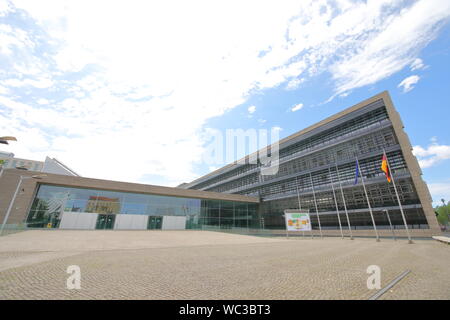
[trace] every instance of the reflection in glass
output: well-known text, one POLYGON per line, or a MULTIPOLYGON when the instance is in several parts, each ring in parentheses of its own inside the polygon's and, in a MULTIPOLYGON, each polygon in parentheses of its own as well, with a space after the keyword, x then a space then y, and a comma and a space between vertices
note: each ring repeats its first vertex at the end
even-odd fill
POLYGON ((119 198, 111 198, 103 196, 90 196, 86 206, 86 211, 89 212, 101 213, 116 214, 120 212, 120 203, 119 198))
POLYGON ((83 188, 75 188, 41 184, 36 195, 26 221, 30 227, 42 228, 47 227, 58 228, 62 212, 81 212, 96 213, 104 215, 125 214, 139 214, 157 217, 172 215, 187 216, 186 228, 192 229, 215 228, 224 229, 258 227, 257 204, 218 200, 211 200, 166 196, 154 195, 83 188))

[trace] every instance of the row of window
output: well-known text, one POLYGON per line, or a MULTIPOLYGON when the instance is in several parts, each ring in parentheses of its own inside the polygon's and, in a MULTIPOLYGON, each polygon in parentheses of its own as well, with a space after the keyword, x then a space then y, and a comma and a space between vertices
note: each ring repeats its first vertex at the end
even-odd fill
POLYGON ((248 228, 257 229, 263 228, 263 224, 260 218, 255 218, 236 218, 232 219, 228 218, 221 218, 214 217, 210 218, 200 218, 196 220, 192 219, 187 223, 187 229, 207 229, 209 228, 213 230, 216 229, 248 228))
MULTIPOLYGON (((390 218, 393 229, 404 229, 404 224, 400 210, 389 210, 388 212, 380 211, 374 211, 373 214, 377 229, 382 230, 390 229, 389 221, 390 218), (389 219, 387 215, 389 213, 389 219)), ((427 220, 421 208, 409 208, 404 210, 405 217, 409 228, 414 229, 419 229, 428 228, 427 220)), ((365 229, 373 229, 373 224, 369 211, 365 212, 349 212, 348 217, 350 221, 350 226, 352 230, 365 229)), ((327 230, 331 229, 335 230, 339 230, 339 222, 337 214, 332 215, 320 215, 320 222, 322 229, 327 230)), ((280 215, 273 215, 269 216, 264 216, 264 220, 265 228, 270 229, 281 229, 285 228, 285 223, 284 218, 280 215)), ((340 211, 339 217, 343 231, 348 236, 348 226, 347 217, 343 211, 340 211)), ((311 223, 314 230, 319 229, 317 216, 313 214, 311 216, 311 223)))
MULTIPOLYGON (((342 189, 344 194, 345 202, 345 207, 340 188, 335 189, 335 193, 331 190, 315 193, 315 200, 313 194, 304 194, 300 193, 289 198, 282 199, 263 202, 261 209, 262 214, 279 214, 288 208, 294 209, 297 208, 308 209, 312 212, 316 212, 316 204, 319 212, 332 212, 336 210, 336 202, 340 211, 344 211, 346 206, 348 210, 368 208, 367 199, 361 186, 342 189)), ((370 203, 373 208, 393 206, 398 206, 398 203, 393 185, 386 183, 379 183, 366 186, 370 203)), ((420 203, 412 183, 411 179, 400 179, 397 183, 397 188, 402 205, 418 204, 420 203)))
POLYGON ((337 162, 352 160, 357 156, 361 156, 373 152, 381 152, 385 148, 398 144, 394 136, 392 128, 387 128, 387 129, 374 133, 365 136, 339 145, 316 153, 281 164, 278 173, 274 175, 264 176, 264 181, 275 179, 282 176, 308 170, 327 165, 332 165, 337 162))
POLYGON ((280 158, 305 150, 309 149, 317 145, 323 144, 329 141, 353 132, 359 129, 368 127, 374 124, 376 124, 384 120, 389 119, 385 107, 382 107, 354 118, 340 125, 339 125, 308 138, 281 150, 280 151, 280 158))
MULTIPOLYGON (((336 183, 340 182, 344 184, 352 183, 355 179, 356 167, 356 162, 351 162, 343 165, 339 165, 337 171, 335 166, 330 166, 329 168, 317 171, 310 174, 302 174, 296 177, 250 189, 239 192, 244 195, 259 194, 264 197, 280 194, 291 193, 297 192, 297 187, 300 192, 311 190, 312 186, 317 189, 324 187, 331 190, 330 182, 336 183)), ((359 161, 361 170, 360 174, 366 179, 382 176, 385 174, 381 171, 381 155, 359 161)), ((398 174, 406 171, 406 163, 400 151, 396 151, 387 154, 392 172, 398 174)))
MULTIPOLYGON (((284 163, 280 165, 278 173, 273 175, 262 176, 263 181, 269 181, 287 175, 293 174, 299 172, 313 169, 321 166, 334 164, 337 161, 343 161, 353 159, 357 156, 360 156, 372 152, 377 151, 381 152, 385 148, 398 144, 392 128, 387 128, 383 130, 339 145, 313 154, 284 163)), ((225 192, 248 185, 254 184, 259 182, 259 173, 253 173, 253 174, 228 182, 212 187, 204 189, 208 191, 225 192)))
MULTIPOLYGON (((295 153, 310 149, 335 139, 354 132, 357 130, 368 127, 381 122, 382 121, 388 119, 387 111, 384 106, 354 118, 342 124, 327 130, 280 150, 279 157, 282 159, 295 153)), ((260 165, 249 164, 237 166, 237 168, 228 172, 214 177, 208 180, 198 184, 193 187, 195 189, 203 189, 220 181, 234 176, 238 176, 244 173, 254 169, 260 165)))

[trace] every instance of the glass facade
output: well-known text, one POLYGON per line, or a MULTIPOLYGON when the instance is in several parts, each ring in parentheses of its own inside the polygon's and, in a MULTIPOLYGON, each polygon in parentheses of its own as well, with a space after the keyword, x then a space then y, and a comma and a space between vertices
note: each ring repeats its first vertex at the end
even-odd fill
POLYGON ((251 203, 217 200, 201 199, 154 195, 93 189, 68 187, 40 184, 27 218, 28 227, 37 228, 47 227, 58 228, 62 212, 75 212, 96 213, 104 215, 127 214, 154 216, 187 216, 187 227, 191 229, 216 228, 224 229, 228 228, 253 227, 258 223, 257 214, 257 204, 251 203))

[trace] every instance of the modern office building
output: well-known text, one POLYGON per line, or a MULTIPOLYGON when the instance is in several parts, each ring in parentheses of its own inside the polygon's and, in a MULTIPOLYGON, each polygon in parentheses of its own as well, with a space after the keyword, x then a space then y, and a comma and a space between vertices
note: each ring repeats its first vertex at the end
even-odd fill
POLYGON ((399 115, 393 105, 388 92, 384 92, 373 97, 279 141, 279 171, 273 175, 261 175, 262 164, 249 164, 243 159, 228 165, 182 186, 184 188, 257 197, 260 201, 259 208, 259 216, 265 228, 282 229, 285 223, 283 217, 284 210, 298 208, 309 209, 314 230, 319 229, 319 222, 324 232, 330 234, 338 234, 339 222, 348 235, 348 219, 354 234, 368 234, 374 229, 361 178, 355 186, 356 158, 358 158, 373 213, 375 224, 382 234, 390 230, 389 218, 394 229, 405 229, 393 184, 388 182, 381 168, 382 157, 385 149, 397 187, 407 224, 414 234, 431 234, 440 232, 431 203, 431 197, 427 187, 421 177, 421 170, 416 159, 412 153, 412 148, 399 115))
POLYGON ((391 236, 390 221, 399 236, 404 235, 404 225, 393 184, 388 182, 380 168, 384 149, 389 161, 407 223, 413 236, 430 236, 440 233, 428 189, 421 177, 421 171, 399 117, 386 91, 279 141, 279 170, 274 175, 261 175, 262 163, 252 164, 241 161, 230 164, 190 183, 183 184, 176 188, 119 182, 48 173, 44 177, 41 172, 6 169, 0 174, 0 222, 4 221, 9 205, 13 202, 7 224, 38 228, 89 229, 183 229, 272 230, 283 230, 285 226, 283 215, 285 210, 301 208, 310 211, 313 233, 317 234, 320 227, 324 235, 340 235, 340 225, 347 236, 351 230, 354 236, 374 236, 374 228, 361 177, 355 185, 355 161, 358 156, 360 167, 360 174, 364 179, 375 223, 380 236, 391 236), (19 193, 14 198, 16 187, 19 193))
POLYGON ((11 153, 0 151, 0 169, 6 169, 15 168, 23 170, 38 171, 48 173, 52 173, 66 175, 79 176, 78 174, 61 162, 55 158, 46 157, 45 161, 39 161, 27 159, 16 158, 13 153, 11 153))
POLYGON ((6 169, 13 168, 21 168, 27 170, 37 171, 41 171, 43 167, 44 163, 43 161, 39 161, 26 159, 16 158, 13 153, 11 153, 0 151, 0 168, 6 169))

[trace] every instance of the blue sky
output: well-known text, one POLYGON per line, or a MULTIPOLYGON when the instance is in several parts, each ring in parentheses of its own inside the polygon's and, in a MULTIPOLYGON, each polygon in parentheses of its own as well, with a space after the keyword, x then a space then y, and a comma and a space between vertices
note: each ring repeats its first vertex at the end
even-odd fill
POLYGON ((181 182, 192 180, 214 168, 202 160, 212 130, 278 128, 282 138, 384 90, 388 90, 402 118, 434 199, 450 198, 450 136, 449 132, 450 70, 450 2, 443 0, 392 1, 251 1, 165 1, 160 3, 144 1, 95 1, 8 0, 0 2, 0 135, 15 135, 19 142, 1 148, 14 153, 18 157, 42 160, 48 155, 57 158, 84 176, 116 180, 175 186, 181 182))

